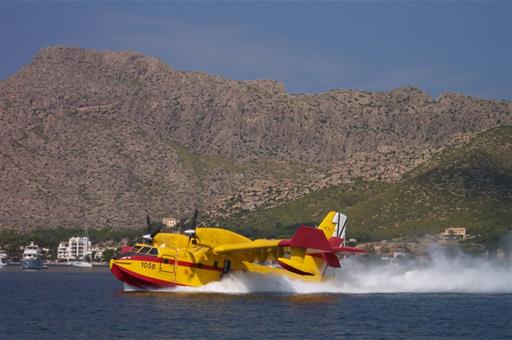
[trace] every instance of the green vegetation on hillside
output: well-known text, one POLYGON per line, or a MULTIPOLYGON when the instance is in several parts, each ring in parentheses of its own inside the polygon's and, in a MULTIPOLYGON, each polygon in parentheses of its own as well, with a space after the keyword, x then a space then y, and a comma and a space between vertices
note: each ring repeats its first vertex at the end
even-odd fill
POLYGON ((326 213, 331 210, 343 210, 347 207, 369 198, 387 189, 391 184, 376 182, 373 183, 360 181, 354 183, 342 184, 328 187, 318 191, 312 192, 297 200, 288 202, 273 208, 262 208, 249 212, 241 212, 232 216, 228 220, 221 221, 217 224, 240 232, 251 237, 287 237, 293 234, 294 230, 299 226, 303 224, 308 225, 315 225, 320 223, 326 213))
MULTIPOLYGON (((296 200, 287 202, 272 208, 262 207, 253 211, 243 210, 222 221, 207 221, 211 225, 217 225, 234 230, 250 237, 290 237, 301 224, 317 225, 329 210, 343 211, 349 218, 348 237, 368 241, 438 233, 448 227, 458 226, 466 228, 469 234, 476 236, 471 242, 478 243, 491 247, 499 245, 501 236, 512 230, 512 127, 502 127, 487 131, 475 137, 467 144, 447 149, 440 153, 430 161, 408 173, 397 183, 368 182, 359 181, 331 186, 308 194, 296 200)), ((19 251, 19 247, 34 241, 55 251, 59 241, 67 240, 71 236, 83 234, 83 229, 36 229, 24 234, 8 230, 0 231, 0 246, 13 254, 19 251)), ((89 234, 93 242, 112 240, 117 243, 123 238, 134 240, 145 231, 141 229, 110 230, 106 229, 90 229, 89 234)), ((181 154, 180 158, 192 167, 199 166, 193 155, 188 158, 181 154)), ((212 160, 211 166, 217 166, 217 162, 212 160)))
POLYGON ((299 224, 318 224, 325 213, 332 209, 341 210, 349 216, 349 236, 365 241, 387 239, 403 236, 416 236, 439 233, 446 227, 461 226, 467 228, 468 233, 477 236, 475 242, 490 244, 497 244, 500 236, 512 229, 512 127, 502 127, 487 131, 473 138, 468 144, 443 151, 428 163, 406 174, 401 182, 392 184, 360 182, 329 187, 309 194, 295 201, 270 209, 260 209, 250 212, 242 212, 223 222, 229 227, 254 237, 267 236, 290 236, 299 224))

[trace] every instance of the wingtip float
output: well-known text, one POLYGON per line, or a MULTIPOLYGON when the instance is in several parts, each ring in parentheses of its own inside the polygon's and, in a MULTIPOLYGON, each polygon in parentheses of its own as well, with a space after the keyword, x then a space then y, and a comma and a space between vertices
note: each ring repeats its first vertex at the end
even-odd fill
POLYGON ((291 239, 263 239, 251 240, 237 233, 219 228, 193 228, 180 233, 168 233, 158 232, 143 236, 147 243, 138 243, 133 246, 123 247, 119 256, 110 261, 110 269, 115 277, 128 285, 142 289, 149 289, 188 286, 196 287, 221 280, 224 275, 235 271, 254 272, 262 274, 285 276, 306 281, 324 281, 327 267, 340 267, 338 254, 348 254, 367 253, 363 249, 345 246, 344 242, 347 216, 331 210, 317 228, 304 226, 298 229, 291 239))

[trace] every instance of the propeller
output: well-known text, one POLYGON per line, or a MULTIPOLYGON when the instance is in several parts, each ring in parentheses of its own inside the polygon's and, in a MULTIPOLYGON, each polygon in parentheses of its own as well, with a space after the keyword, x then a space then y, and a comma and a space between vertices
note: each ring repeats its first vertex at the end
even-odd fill
POLYGON ((197 226, 198 211, 197 207, 194 212, 193 218, 192 221, 192 225, 194 229, 195 230, 197 226))
POLYGON ((147 232, 143 237, 144 240, 147 241, 151 242, 155 236, 159 233, 160 233, 163 228, 163 226, 160 226, 155 229, 156 230, 151 231, 151 222, 149 214, 147 214, 146 217, 146 225, 147 232))
POLYGON ((190 242, 192 239, 192 244, 196 244, 197 242, 196 230, 197 224, 198 210, 196 207, 191 223, 191 228, 185 230, 184 233, 185 235, 189 237, 187 247, 190 242))
POLYGON ((146 221, 147 233, 150 233, 151 227, 151 222, 149 214, 147 214, 146 217, 146 221))

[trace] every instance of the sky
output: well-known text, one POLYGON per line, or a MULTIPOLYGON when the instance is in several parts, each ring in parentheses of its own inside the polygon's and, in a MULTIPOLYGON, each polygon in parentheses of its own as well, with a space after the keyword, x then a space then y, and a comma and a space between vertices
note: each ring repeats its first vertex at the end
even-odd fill
POLYGON ((0 79, 5 79, 30 62, 39 49, 53 45, 63 45, 104 50, 133 50, 158 58, 178 70, 207 72, 231 79, 273 79, 284 83, 288 93, 317 93, 335 89, 353 89, 373 91, 386 91, 409 85, 418 87, 435 97, 444 92, 458 92, 483 98, 512 100, 512 1, 325 1, 223 1, 217 2, 125 1, 0 1, 0 79))

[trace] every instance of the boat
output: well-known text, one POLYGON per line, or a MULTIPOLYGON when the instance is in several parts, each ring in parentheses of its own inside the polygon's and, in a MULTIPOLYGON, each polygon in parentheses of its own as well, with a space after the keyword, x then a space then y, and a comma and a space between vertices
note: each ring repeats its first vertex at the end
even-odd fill
POLYGON ((32 242, 24 248, 24 250, 21 261, 21 269, 45 269, 47 268, 44 264, 39 246, 32 242))
POLYGON ((129 246, 122 247, 120 255, 110 261, 109 266, 111 271, 116 278, 129 286, 144 290, 149 289, 183 286, 197 287, 220 280, 228 274, 236 272, 249 272, 264 275, 275 275, 313 282, 322 282, 329 278, 327 269, 341 267, 338 255, 366 253, 365 250, 355 247, 345 246, 345 236, 347 217, 341 213, 333 211, 328 213, 318 227, 301 226, 290 239, 261 239, 253 240, 229 230, 213 227, 196 227, 197 209, 193 219, 193 227, 182 232, 163 232, 159 229, 152 233, 143 236, 144 242, 129 246))
POLYGON ((0 268, 1 268, 5 267, 8 263, 8 258, 6 252, 4 250, 0 250, 0 268))
POLYGON ((70 266, 76 267, 87 268, 92 268, 93 266, 92 262, 85 261, 85 259, 81 259, 74 261, 70 262, 70 266))
POLYGON ((93 267, 92 263, 84 261, 74 261, 69 264, 74 267, 91 268, 93 267))

